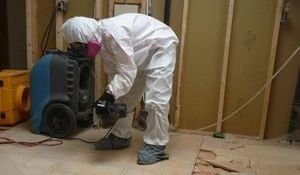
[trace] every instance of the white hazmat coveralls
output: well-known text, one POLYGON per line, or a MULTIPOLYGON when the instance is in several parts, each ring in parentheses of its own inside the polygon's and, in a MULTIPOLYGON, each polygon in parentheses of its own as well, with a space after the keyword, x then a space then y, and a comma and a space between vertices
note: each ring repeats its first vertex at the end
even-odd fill
MULTIPOLYGON (((133 110, 145 92, 145 109, 149 114, 147 117, 147 127, 144 136, 144 142, 151 145, 166 145, 169 140, 168 130, 169 124, 168 119, 169 105, 169 101, 172 94, 172 82, 176 59, 176 46, 178 43, 178 39, 172 29, 163 23, 151 17, 144 15, 131 13, 97 21, 91 18, 79 17, 74 17, 65 22, 62 28, 62 32, 65 38, 68 43, 77 42, 87 43, 88 41, 95 40, 101 43, 102 47, 100 53, 103 60, 104 67, 104 71, 108 76, 109 83, 107 87, 118 102, 126 104, 129 112, 133 110)), ((131 124, 133 112, 130 112, 126 118, 119 119, 113 127, 112 132, 115 135, 122 138, 127 138, 131 137, 131 124)))

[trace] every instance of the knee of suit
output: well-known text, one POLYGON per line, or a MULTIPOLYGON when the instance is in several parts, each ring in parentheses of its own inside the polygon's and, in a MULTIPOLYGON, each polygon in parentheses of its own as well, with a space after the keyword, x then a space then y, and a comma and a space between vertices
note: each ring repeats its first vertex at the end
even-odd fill
POLYGON ((145 106, 146 111, 149 113, 150 116, 151 114, 154 115, 151 113, 158 113, 156 112, 160 113, 165 116, 168 116, 169 110, 169 103, 162 104, 160 103, 152 103, 154 102, 147 103, 146 101, 145 106))

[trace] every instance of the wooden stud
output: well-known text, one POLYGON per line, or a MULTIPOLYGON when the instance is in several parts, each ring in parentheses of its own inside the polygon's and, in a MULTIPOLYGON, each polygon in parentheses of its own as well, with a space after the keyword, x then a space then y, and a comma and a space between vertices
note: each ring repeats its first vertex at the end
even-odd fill
MULTIPOLYGON (((63 23, 63 12, 59 11, 56 11, 56 48, 60 50, 64 49, 63 48, 63 39, 62 35, 60 31, 60 29, 63 23)), ((62 1, 60 0, 56 0, 55 3, 55 7, 56 9, 56 5, 60 2, 62 1)))
POLYGON ((27 54, 27 68, 30 69, 32 68, 38 57, 38 47, 37 20, 37 0, 26 0, 26 34, 27 54))
POLYGON ((174 129, 178 129, 180 122, 180 108, 181 110, 180 102, 181 90, 182 80, 183 62, 185 38, 186 38, 186 31, 188 14, 189 0, 184 0, 183 13, 182 22, 181 35, 179 59, 178 68, 177 86, 176 99, 176 107, 174 119, 174 129))
MULTIPOLYGON (((99 53, 95 58, 95 91, 95 97, 99 98, 102 92, 103 94, 102 89, 102 83, 101 81, 102 73, 101 71, 102 63, 99 53)), ((94 18, 98 20, 102 18, 102 0, 95 0, 94 13, 94 18)))
POLYGON ((114 0, 109 0, 109 17, 113 17, 114 15, 114 0))
POLYGON ((141 3, 139 11, 139 13, 146 14, 146 0, 141 0, 141 2, 139 3, 141 3))
POLYGON ((94 13, 94 17, 96 20, 100 20, 102 17, 102 12, 103 0, 95 0, 94 13))
MULTIPOLYGON (((275 17, 273 35, 271 49, 269 64, 267 76, 267 80, 271 78, 272 77, 275 63, 277 49, 279 33, 280 28, 280 24, 282 13, 283 4, 283 0, 278 0, 277 2, 276 13, 275 17)), ((262 114, 262 118, 260 126, 259 134, 259 138, 262 139, 264 138, 265 132, 266 123, 268 112, 270 96, 271 88, 271 83, 267 85, 266 88, 264 96, 264 101, 262 114)))
POLYGON ((224 110, 224 104, 226 88, 227 75, 228 65, 229 55, 230 47, 231 35, 232 29, 232 25, 234 13, 234 8, 235 0, 230 0, 229 2, 228 13, 226 31, 225 40, 224 53, 222 69, 222 73, 220 89, 219 105, 218 110, 217 128, 216 132, 221 132, 222 128, 222 122, 224 110))

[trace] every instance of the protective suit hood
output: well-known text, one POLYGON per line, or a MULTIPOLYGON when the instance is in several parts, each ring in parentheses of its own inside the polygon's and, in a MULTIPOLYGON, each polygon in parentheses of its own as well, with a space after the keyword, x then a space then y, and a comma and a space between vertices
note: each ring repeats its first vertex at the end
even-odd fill
POLYGON ((101 33, 99 29, 98 28, 98 24, 96 20, 92 18, 82 17, 74 17, 69 19, 62 25, 61 30, 62 33, 66 41, 66 42, 70 43, 75 42, 88 43, 89 41, 96 40, 101 43, 101 33))

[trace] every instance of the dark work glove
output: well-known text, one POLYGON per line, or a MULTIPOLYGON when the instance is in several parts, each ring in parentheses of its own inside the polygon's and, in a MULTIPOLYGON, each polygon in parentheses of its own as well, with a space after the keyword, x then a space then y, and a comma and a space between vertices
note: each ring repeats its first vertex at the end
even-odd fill
POLYGON ((114 104, 115 100, 114 98, 110 93, 106 92, 96 101, 96 113, 100 119, 100 126, 103 128, 109 128, 113 126, 118 120, 120 118, 126 117, 127 111, 127 106, 124 104, 114 104))
POLYGON ((112 94, 111 94, 106 91, 96 102, 96 108, 95 106, 96 112, 96 114, 100 115, 104 115, 105 116, 109 115, 110 111, 109 111, 114 104, 115 100, 112 94))
POLYGON ((96 102, 95 107, 95 111, 98 116, 100 119, 100 126, 103 128, 109 128, 113 126, 117 121, 117 117, 116 119, 113 114, 115 103, 114 105, 115 100, 112 94, 111 94, 106 91, 96 102))

